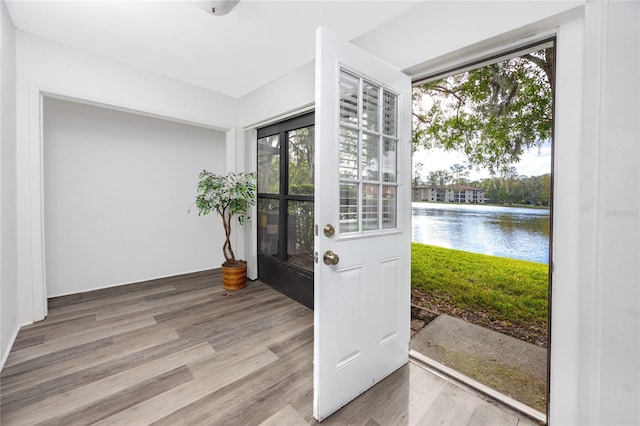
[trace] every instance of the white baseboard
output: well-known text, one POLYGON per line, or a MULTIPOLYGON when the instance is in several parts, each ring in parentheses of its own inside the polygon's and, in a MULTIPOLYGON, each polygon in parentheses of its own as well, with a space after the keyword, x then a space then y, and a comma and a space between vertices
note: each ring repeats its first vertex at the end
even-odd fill
POLYGON ((14 344, 21 327, 19 325, 14 331, 12 335, 8 345, 5 351, 2 355, 2 359, 0 361, 0 372, 1 372, 9 355, 14 344))

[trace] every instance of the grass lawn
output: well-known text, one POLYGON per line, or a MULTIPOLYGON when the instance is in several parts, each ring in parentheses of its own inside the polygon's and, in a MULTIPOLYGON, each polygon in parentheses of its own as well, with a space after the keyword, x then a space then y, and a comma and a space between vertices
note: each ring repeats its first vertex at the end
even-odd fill
POLYGON ((419 289, 463 310, 485 313, 492 321, 504 321, 514 325, 547 327, 548 295, 548 266, 544 264, 472 253, 420 244, 412 242, 412 289, 419 289))

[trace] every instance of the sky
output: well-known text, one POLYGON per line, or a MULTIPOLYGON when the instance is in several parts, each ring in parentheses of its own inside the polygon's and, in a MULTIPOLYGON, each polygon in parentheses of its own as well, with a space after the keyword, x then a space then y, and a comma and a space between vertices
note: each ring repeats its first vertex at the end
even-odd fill
MULTIPOLYGON (((413 165, 419 162, 423 162, 422 176, 425 180, 429 172, 439 170, 447 170, 456 163, 466 165, 465 158, 463 154, 455 152, 446 152, 441 149, 433 149, 428 151, 424 150, 419 151, 413 154, 413 165)), ((518 175, 533 176, 537 176, 551 172, 551 146, 549 142, 545 142, 539 149, 535 147, 525 152, 521 158, 520 162, 514 165, 518 171, 518 175)), ((490 174, 484 169, 479 170, 471 169, 469 175, 469 180, 477 180, 490 177, 490 174)))

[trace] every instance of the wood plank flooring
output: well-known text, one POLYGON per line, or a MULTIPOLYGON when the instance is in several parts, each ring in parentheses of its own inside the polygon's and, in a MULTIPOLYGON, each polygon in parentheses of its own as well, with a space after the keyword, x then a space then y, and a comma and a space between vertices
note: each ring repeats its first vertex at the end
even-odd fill
MULTIPOLYGON (((242 291, 226 292, 222 287, 219 269, 51 299, 48 319, 21 329, 0 377, 0 424, 5 425, 201 425, 314 425, 312 403, 313 312, 259 282, 252 282, 242 291)), ((328 419, 322 424, 387 425, 475 424, 510 425, 534 424, 509 410, 414 364, 408 364, 328 419)))

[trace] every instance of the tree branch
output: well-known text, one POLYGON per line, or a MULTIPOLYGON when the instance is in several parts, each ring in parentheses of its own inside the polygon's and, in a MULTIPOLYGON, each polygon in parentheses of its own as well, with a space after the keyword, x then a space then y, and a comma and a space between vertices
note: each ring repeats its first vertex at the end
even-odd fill
POLYGON ((538 67, 545 73, 548 82, 553 90, 553 58, 552 54, 547 53, 551 51, 548 48, 545 52, 545 59, 530 54, 526 54, 522 56, 522 57, 538 67))

